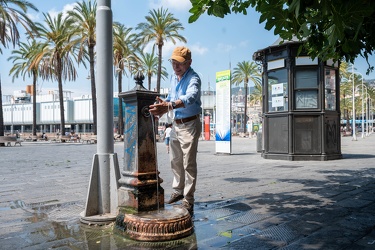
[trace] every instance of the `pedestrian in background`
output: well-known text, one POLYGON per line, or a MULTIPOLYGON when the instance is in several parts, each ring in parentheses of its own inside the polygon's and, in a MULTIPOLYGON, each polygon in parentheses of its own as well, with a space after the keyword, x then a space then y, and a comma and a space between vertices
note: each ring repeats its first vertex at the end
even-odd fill
POLYGON ((169 143, 170 145, 170 135, 172 128, 171 129, 172 125, 172 124, 167 123, 166 126, 164 133, 164 140, 166 141, 164 141, 166 145, 167 152, 169 155, 170 148, 169 143))

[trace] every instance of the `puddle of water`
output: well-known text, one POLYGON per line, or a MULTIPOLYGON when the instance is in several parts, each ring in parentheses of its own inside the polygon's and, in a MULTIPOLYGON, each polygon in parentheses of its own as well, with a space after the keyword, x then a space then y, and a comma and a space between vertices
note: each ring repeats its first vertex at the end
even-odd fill
MULTIPOLYGON (((126 249, 130 248, 139 249, 198 249, 197 237, 199 234, 200 242, 204 235, 212 237, 216 235, 223 240, 228 241, 238 238, 237 233, 234 235, 230 230, 220 230, 220 227, 216 227, 217 220, 213 220, 207 217, 197 216, 193 222, 200 226, 198 230, 188 237, 172 241, 160 242, 143 242, 130 239, 114 229, 114 224, 102 226, 90 226, 80 223, 79 219, 80 217, 79 212, 83 204, 75 202, 63 203, 59 203, 55 200, 38 203, 28 204, 22 201, 14 201, 7 207, 0 208, 6 210, 20 208, 31 213, 22 217, 26 224, 33 223, 33 226, 29 226, 25 227, 22 236, 13 237, 14 248, 18 247, 51 248, 57 248, 65 246, 74 249, 126 249)), ((199 243, 204 247, 206 243, 199 243)))

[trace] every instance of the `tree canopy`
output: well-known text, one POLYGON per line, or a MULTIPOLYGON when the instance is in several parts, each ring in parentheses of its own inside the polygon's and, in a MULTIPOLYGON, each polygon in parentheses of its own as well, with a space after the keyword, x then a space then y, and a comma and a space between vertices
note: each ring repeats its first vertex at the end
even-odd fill
POLYGON ((372 27, 375 22, 375 1, 371 0, 360 0, 356 1, 338 0, 323 1, 319 0, 218 0, 191 0, 192 6, 190 10, 191 15, 189 19, 189 23, 195 22, 203 13, 223 18, 226 14, 237 13, 247 14, 247 9, 252 7, 261 14, 259 21, 261 23, 265 22, 265 28, 268 30, 274 30, 274 34, 279 36, 285 40, 291 40, 293 36, 300 40, 307 41, 304 45, 309 55, 313 58, 317 57, 325 60, 329 59, 340 60, 344 60, 353 63, 356 57, 361 56, 365 58, 368 64, 367 74, 375 68, 369 64, 368 58, 373 52, 375 44, 375 29, 372 27))

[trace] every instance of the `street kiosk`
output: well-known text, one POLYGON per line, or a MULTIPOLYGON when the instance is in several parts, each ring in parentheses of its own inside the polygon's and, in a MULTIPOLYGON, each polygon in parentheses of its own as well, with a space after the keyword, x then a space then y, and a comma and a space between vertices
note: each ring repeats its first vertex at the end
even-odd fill
POLYGON ((340 124, 340 94, 339 63, 332 60, 324 61, 317 58, 313 59, 299 49, 303 42, 295 41, 282 42, 280 38, 272 46, 256 51, 253 55, 254 60, 261 63, 263 70, 262 82, 263 88, 263 108, 262 151, 262 157, 266 159, 297 160, 316 160, 321 161, 338 159, 342 158, 341 149, 340 124))

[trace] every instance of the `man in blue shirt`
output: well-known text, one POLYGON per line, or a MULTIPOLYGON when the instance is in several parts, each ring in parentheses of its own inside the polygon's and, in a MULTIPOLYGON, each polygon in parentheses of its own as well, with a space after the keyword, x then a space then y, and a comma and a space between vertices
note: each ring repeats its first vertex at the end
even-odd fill
POLYGON ((186 47, 176 47, 173 52, 170 60, 175 74, 171 78, 171 88, 168 96, 164 101, 157 96, 157 104, 151 105, 149 111, 154 115, 159 117, 173 109, 174 119, 170 139, 170 153, 171 167, 174 177, 172 186, 174 190, 170 199, 165 203, 172 204, 182 199, 182 206, 186 208, 192 216, 194 212, 194 194, 196 186, 197 172, 197 150, 199 138, 201 134, 201 123, 200 119, 201 109, 201 80, 199 76, 191 67, 192 62, 191 55, 191 51, 186 47))

